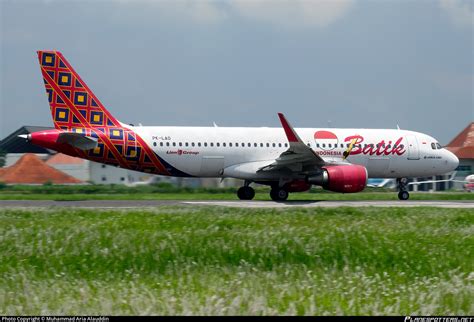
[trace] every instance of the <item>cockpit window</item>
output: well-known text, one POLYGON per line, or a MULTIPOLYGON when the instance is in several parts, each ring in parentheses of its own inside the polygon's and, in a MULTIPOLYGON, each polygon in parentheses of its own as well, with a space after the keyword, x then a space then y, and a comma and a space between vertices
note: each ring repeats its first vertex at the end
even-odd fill
POLYGON ((436 147, 439 149, 442 149, 441 145, 438 143, 436 143, 436 147))
POLYGON ((434 151, 436 148, 436 147, 435 143, 431 143, 431 146, 434 151))

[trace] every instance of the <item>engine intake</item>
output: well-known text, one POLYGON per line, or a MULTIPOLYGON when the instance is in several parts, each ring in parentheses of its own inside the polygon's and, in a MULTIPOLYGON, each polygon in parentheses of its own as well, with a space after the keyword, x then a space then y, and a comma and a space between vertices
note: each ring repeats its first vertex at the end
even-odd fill
POLYGON ((324 167, 321 173, 307 178, 307 183, 322 186, 324 189, 336 192, 349 193, 361 192, 366 186, 368 177, 367 172, 365 167, 358 165, 342 165, 338 166, 328 166, 324 167))

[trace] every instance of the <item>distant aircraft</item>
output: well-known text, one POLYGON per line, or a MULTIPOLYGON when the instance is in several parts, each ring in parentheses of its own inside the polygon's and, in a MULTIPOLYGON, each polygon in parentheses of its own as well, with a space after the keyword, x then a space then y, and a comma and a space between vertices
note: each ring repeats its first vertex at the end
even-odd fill
MULTIPOLYGON (((333 129, 293 128, 282 113, 278 113, 282 128, 228 127, 155 127, 127 125, 117 120, 103 105, 59 51, 38 51, 38 56, 54 123, 55 129, 36 132, 22 136, 34 144, 70 155, 133 170, 167 176, 235 178, 244 179, 244 186, 238 190, 238 197, 243 200, 251 200, 256 194, 250 183, 267 185, 271 187, 270 197, 276 201, 285 201, 289 193, 308 191, 313 184, 334 192, 351 193, 362 191, 366 186, 368 178, 397 178, 398 196, 400 200, 408 200, 407 177, 423 177, 443 174, 454 170, 459 162, 456 156, 442 147, 433 137, 417 132, 396 129, 333 129)), ((130 109, 140 109, 139 102, 130 109)), ((116 91, 125 91, 123 87, 116 91)))
POLYGON ((464 190, 468 192, 470 192, 474 191, 474 174, 471 174, 466 177, 464 182, 462 183, 466 183, 464 185, 464 190))

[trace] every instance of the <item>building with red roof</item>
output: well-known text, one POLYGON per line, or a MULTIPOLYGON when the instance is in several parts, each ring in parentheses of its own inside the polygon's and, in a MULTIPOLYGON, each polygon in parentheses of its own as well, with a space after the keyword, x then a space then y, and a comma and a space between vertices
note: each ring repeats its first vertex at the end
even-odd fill
MULTIPOLYGON (((457 171, 456 175, 455 180, 463 180, 469 175, 474 173, 474 122, 472 122, 465 127, 445 148, 452 152, 458 157, 460 162, 458 168, 455 170, 457 171)), ((455 183, 454 188, 462 188, 462 183, 455 183)))
POLYGON ((56 184, 82 184, 84 182, 48 165, 37 156, 31 153, 25 153, 14 165, 0 169, 0 181, 9 184, 42 184, 50 182, 56 184))

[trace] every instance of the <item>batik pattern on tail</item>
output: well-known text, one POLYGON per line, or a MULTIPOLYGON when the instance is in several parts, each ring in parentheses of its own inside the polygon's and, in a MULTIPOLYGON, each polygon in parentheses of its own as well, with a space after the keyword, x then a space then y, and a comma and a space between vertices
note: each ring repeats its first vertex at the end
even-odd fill
POLYGON ((155 154, 145 141, 130 128, 125 127, 115 118, 110 114, 60 52, 56 51, 38 51, 38 57, 55 128, 59 130, 81 133, 98 139, 98 145, 95 149, 86 151, 75 149, 77 156, 98 162, 149 173, 168 175, 185 176, 189 175, 174 168, 155 154))

